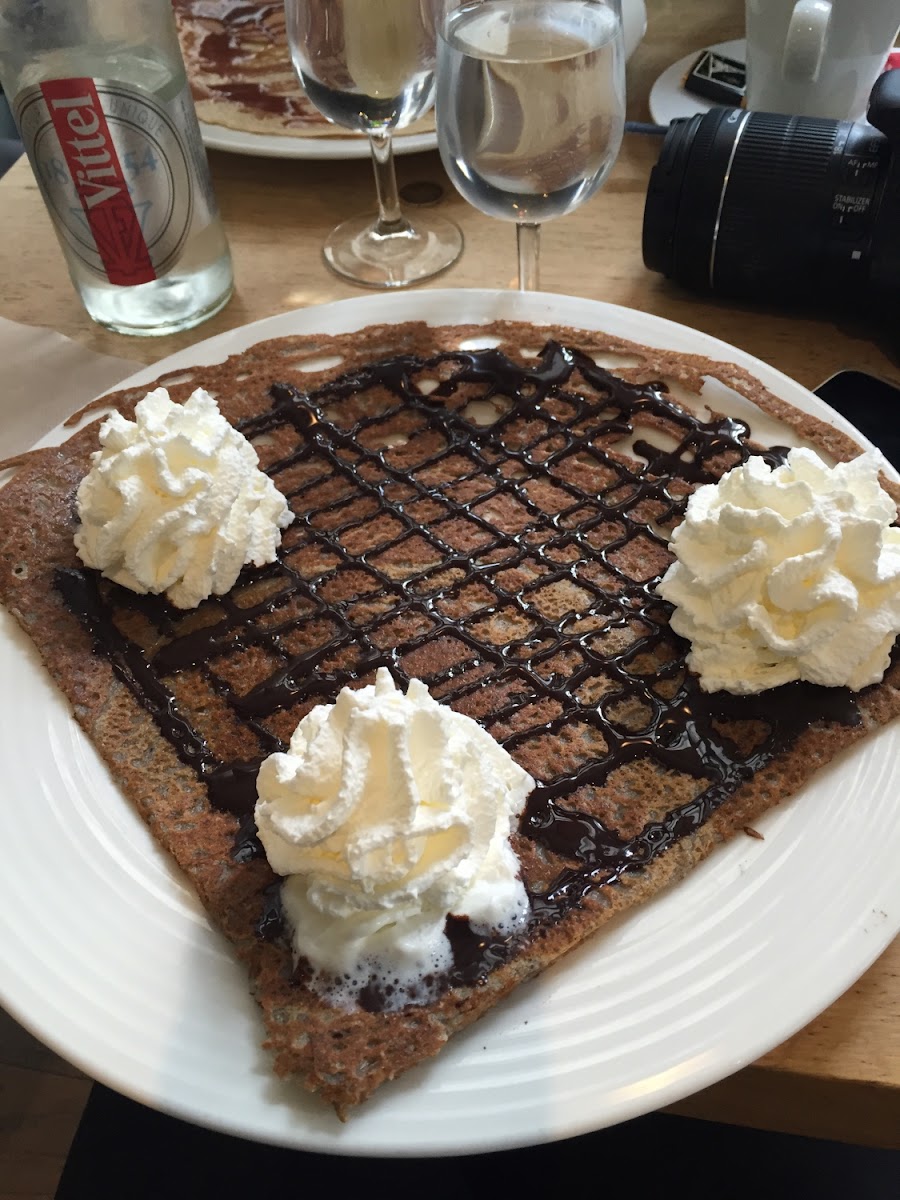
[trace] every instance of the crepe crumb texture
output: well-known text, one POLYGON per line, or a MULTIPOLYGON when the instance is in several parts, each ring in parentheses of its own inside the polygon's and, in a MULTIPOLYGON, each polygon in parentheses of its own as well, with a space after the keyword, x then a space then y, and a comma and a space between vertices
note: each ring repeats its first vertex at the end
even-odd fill
MULTIPOLYGON (((361 481, 385 486, 422 533, 442 529, 443 558, 428 537, 407 535, 318 454, 277 469, 308 433, 280 424, 250 439, 299 517, 284 535, 281 556, 303 585, 282 608, 253 604, 275 587, 254 571, 241 575, 229 599, 250 611, 247 627, 263 632, 250 653, 226 647, 215 661, 217 690, 199 665, 173 673, 165 680, 219 761, 248 760, 262 750, 227 698, 246 696, 278 667, 271 630, 286 655, 316 654, 320 677, 358 685, 372 682, 371 654, 396 648, 398 669, 427 683, 434 696, 481 722, 539 780, 573 778, 607 752, 601 734, 582 719, 566 718, 565 703, 514 666, 516 647, 552 681, 579 674, 577 711, 603 704, 611 685, 601 669, 585 675, 578 637, 619 654, 644 637, 639 613, 605 626, 596 598, 658 574, 669 561, 658 540, 622 539, 621 519, 573 509, 571 495, 615 494, 643 464, 630 446, 608 436, 601 455, 567 453, 563 471, 555 458, 577 422, 577 406, 560 397, 518 419, 508 397, 470 381, 447 401, 457 417, 470 421, 481 467, 474 472, 469 444, 441 444, 441 430, 421 418, 421 402, 389 405, 377 387, 361 398, 350 390, 320 420, 353 435, 332 441, 361 481), (464 581, 464 564, 483 561, 487 531, 509 541, 478 580, 464 581), (570 641, 538 646, 545 623, 572 621, 570 641), (478 479, 495 476, 525 489, 507 488, 479 502, 478 479), (343 503, 357 516, 343 528, 328 515, 343 503), (336 637, 341 620, 375 641, 336 637), (474 638, 487 654, 468 653, 474 638), (528 607, 504 599, 525 594, 528 607)), ((762 814, 791 795, 836 753, 898 715, 898 667, 858 697, 859 724, 817 720, 696 828, 649 862, 542 922, 479 984, 453 986, 436 1001, 390 1013, 331 1008, 301 981, 286 940, 262 941, 255 933, 267 891, 276 881, 264 859, 234 860, 238 818, 212 807, 206 786, 181 759, 63 601, 54 583, 58 570, 75 567, 73 497, 98 441, 95 422, 60 446, 24 456, 0 497, 0 597, 32 639, 78 720, 157 839, 189 877, 208 913, 243 961, 262 1014, 275 1072, 329 1101, 342 1119, 384 1083, 439 1052, 447 1040, 615 916, 679 880, 725 839, 753 828, 762 814)), ((271 385, 288 382, 310 393, 381 358, 452 351, 468 339, 490 337, 514 361, 531 368, 549 338, 598 358, 631 383, 667 380, 697 397, 707 375, 722 381, 835 460, 860 452, 850 438, 779 400, 737 366, 641 347, 600 333, 499 322, 486 326, 429 327, 421 323, 370 327, 354 334, 287 338, 259 344, 217 366, 189 369, 158 381, 180 402, 198 385, 212 392, 226 418, 237 426, 272 409, 271 385)), ((702 782, 647 757, 618 765, 601 785, 578 788, 568 802, 626 839, 699 794, 702 782)), ((150 659, 179 637, 222 621, 221 611, 201 606, 183 628, 115 606, 115 585, 103 585, 124 636, 150 659)), ((512 836, 526 885, 537 895, 574 864, 522 831, 512 836)), ((326 690, 265 715, 266 735, 285 741, 311 704, 334 701, 326 690)), ((640 729, 641 705, 622 701, 613 711, 617 730, 640 729)), ((130 418, 144 388, 103 399, 130 418)), ((759 733, 749 724, 732 730, 734 743, 748 753, 759 733)), ((439 382, 452 363, 418 373, 439 382)), ((670 491, 686 496, 693 484, 675 478, 670 491)), ((660 514, 651 505, 639 515, 650 522, 660 514)), ((652 415, 642 436, 652 437, 652 415)))

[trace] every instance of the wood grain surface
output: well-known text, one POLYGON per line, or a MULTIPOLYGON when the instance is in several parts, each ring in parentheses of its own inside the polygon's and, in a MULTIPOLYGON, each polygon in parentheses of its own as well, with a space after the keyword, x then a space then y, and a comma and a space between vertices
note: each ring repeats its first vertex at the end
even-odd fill
MULTIPOLYGON (((52 327, 92 349, 146 363, 224 330, 286 310, 363 294, 327 272, 319 252, 326 232, 340 219, 366 209, 374 194, 368 163, 291 161, 211 154, 212 172, 235 260, 237 292, 226 309, 206 325, 182 335, 156 339, 123 338, 94 326, 78 304, 28 164, 23 159, 0 183, 0 314, 13 321, 52 327)), ((811 388, 841 368, 853 367, 900 380, 898 361, 861 320, 780 311, 773 306, 727 303, 691 295, 644 269, 640 249, 643 197, 660 142, 654 137, 627 134, 617 166, 601 192, 573 215, 548 224, 542 234, 542 289, 618 303, 663 316, 719 337, 770 363, 811 388)), ((900 1147, 900 943, 895 943, 852 989, 801 1032, 756 1063, 676 1107, 683 1114, 874 1145, 900 1147)), ((49 1200, 90 1084, 7 1018, 0 1025, 0 1200, 49 1200)), ((647 100, 651 83, 672 62, 695 49, 743 34, 742 0, 649 0, 649 33, 629 65, 629 118, 649 120, 647 100)), ((469 208, 446 181, 436 152, 398 159, 399 184, 434 181, 444 189, 437 209, 461 224, 467 245, 461 259, 434 287, 509 287, 515 283, 514 230, 469 208)))

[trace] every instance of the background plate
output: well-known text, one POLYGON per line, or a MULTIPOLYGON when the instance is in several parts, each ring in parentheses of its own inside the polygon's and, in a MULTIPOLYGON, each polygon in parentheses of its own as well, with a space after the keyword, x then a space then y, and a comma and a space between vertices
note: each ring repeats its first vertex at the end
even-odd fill
MULTIPOLYGON (((306 138, 287 135, 266 135, 235 130, 202 122, 200 126, 202 140, 207 148, 259 157, 297 159, 368 159, 370 155, 368 138, 362 135, 306 138)), ((395 156, 437 149, 437 135, 434 131, 416 134, 394 134, 393 149, 395 156)))
MULTIPOLYGON (((715 1082, 778 1044, 824 1009, 864 971, 900 928, 900 824, 893 816, 900 783, 900 727, 889 727, 836 762, 784 807, 758 823, 765 841, 736 837, 677 886, 617 921, 453 1041, 438 1058, 385 1087, 343 1126, 322 1103, 275 1079, 259 1042, 263 1031, 241 967, 208 924, 199 904, 119 792, 6 611, 0 624, 0 749, 7 806, 0 891, 0 945, 4 947, 3 998, 12 1013, 39 1037, 93 1076, 146 1104, 223 1131, 280 1144, 351 1154, 450 1154, 507 1148, 570 1136, 640 1115, 715 1082)), ((436 324, 508 318, 601 329, 654 346, 699 353, 747 366, 777 395, 848 430, 852 427, 788 377, 717 340, 650 315, 560 295, 427 289, 406 295, 373 296, 281 315, 212 338, 136 374, 128 383, 148 383, 163 370, 218 360, 261 339, 297 332, 348 332, 374 322, 424 319, 436 324)), ((767 422, 756 420, 754 430, 767 437, 767 422)), ((716 408, 731 407, 719 389, 716 408)))

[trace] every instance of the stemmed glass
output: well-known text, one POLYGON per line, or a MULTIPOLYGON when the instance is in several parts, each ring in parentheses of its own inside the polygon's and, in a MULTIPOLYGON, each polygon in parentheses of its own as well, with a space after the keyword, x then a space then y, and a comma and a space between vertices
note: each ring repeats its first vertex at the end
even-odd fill
POLYGON ((487 214, 517 223, 519 289, 537 290, 540 222, 572 211, 602 185, 617 157, 624 127, 625 89, 620 0, 444 0, 443 17, 438 33, 436 114, 440 154, 449 177, 466 200, 487 214))
POLYGON ((310 100, 329 121, 368 134, 376 181, 379 215, 353 218, 336 227, 323 248, 326 262, 336 273, 368 287, 398 288, 427 279, 453 264, 462 250, 462 235, 456 224, 434 214, 417 215, 415 226, 401 213, 392 154, 392 132, 418 120, 433 104, 436 23, 441 0, 285 0, 286 22, 293 64, 310 100))

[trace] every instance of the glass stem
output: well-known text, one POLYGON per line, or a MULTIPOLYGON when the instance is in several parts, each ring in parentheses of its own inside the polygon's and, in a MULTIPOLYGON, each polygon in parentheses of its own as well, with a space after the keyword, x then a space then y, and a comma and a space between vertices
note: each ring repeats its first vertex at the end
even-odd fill
POLYGON ((536 223, 529 223, 519 222, 517 226, 518 276, 519 291, 536 291, 539 287, 539 257, 540 225, 536 223))
POLYGON ((411 232, 411 227, 401 213, 394 163, 392 145, 392 137, 390 129, 369 129, 369 136, 379 210, 374 232, 379 236, 389 236, 411 232))

